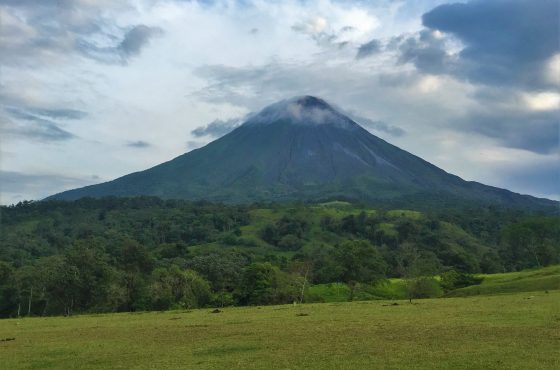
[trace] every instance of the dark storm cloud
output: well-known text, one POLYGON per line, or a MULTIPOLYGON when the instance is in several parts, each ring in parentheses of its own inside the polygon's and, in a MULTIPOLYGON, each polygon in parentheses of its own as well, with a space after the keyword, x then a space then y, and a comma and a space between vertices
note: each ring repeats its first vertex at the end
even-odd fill
POLYGON ((145 141, 139 140, 138 141, 134 141, 130 142, 127 143, 126 146, 134 148, 138 148, 141 149, 151 147, 151 144, 145 141))
POLYGON ((237 118, 224 121, 222 120, 215 120, 207 125, 198 127, 190 132, 196 137, 209 136, 213 138, 217 138, 222 136, 230 132, 241 124, 243 120, 242 118, 237 118))
POLYGON ((360 59, 368 57, 377 54, 381 52, 381 43, 379 40, 373 39, 367 43, 363 44, 359 47, 356 55, 356 59, 360 59))
MULTIPOLYGON (((461 41, 464 47, 461 51, 456 65, 449 68, 454 75, 466 78, 474 82, 491 85, 514 85, 532 88, 543 88, 550 87, 548 82, 543 79, 542 72, 544 63, 559 50, 559 34, 558 30, 559 10, 559 2, 555 0, 473 0, 466 3, 458 3, 441 5, 423 15, 422 19, 425 27, 452 35, 461 41)), ((437 61, 437 51, 432 49, 433 56, 437 61)), ((424 70, 427 64, 417 66, 424 70)))
POLYGON ((465 117, 457 121, 456 128, 490 137, 507 147, 523 149, 542 154, 550 153, 558 150, 559 144, 559 111, 530 112, 499 110, 494 111, 487 111, 471 112, 465 117))
POLYGON ((423 30, 418 35, 399 40, 398 49, 400 53, 398 63, 412 63, 420 70, 424 72, 436 74, 447 73, 451 71, 452 65, 446 52, 444 40, 435 36, 433 32, 428 30, 423 30))
POLYGON ((422 73, 450 75, 460 80, 467 80, 476 84, 476 90, 471 96, 479 107, 449 123, 455 129, 489 137, 506 147, 523 149, 542 154, 555 151, 558 147, 558 119, 560 112, 556 109, 545 111, 531 111, 523 102, 515 101, 525 91, 553 88, 552 82, 546 80, 545 72, 546 66, 552 56, 559 52, 559 34, 558 30, 559 6, 558 1, 538 0, 472 0, 468 2, 440 5, 422 16, 423 24, 426 28, 414 35, 402 35, 392 39, 386 48, 398 51, 398 64, 411 63, 422 73), (451 54, 448 47, 458 40, 460 44, 458 53, 451 54))

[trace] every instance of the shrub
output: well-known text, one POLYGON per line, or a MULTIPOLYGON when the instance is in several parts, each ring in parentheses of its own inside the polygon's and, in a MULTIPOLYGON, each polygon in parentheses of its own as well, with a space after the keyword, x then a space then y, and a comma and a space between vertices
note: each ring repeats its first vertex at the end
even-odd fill
POLYGON ((437 280, 431 277, 422 277, 410 281, 409 286, 409 298, 433 298, 440 297, 443 293, 442 288, 437 280))
POLYGON ((440 283, 445 292, 473 285, 479 285, 483 279, 470 274, 454 271, 456 270, 449 270, 441 275, 441 281, 440 283))

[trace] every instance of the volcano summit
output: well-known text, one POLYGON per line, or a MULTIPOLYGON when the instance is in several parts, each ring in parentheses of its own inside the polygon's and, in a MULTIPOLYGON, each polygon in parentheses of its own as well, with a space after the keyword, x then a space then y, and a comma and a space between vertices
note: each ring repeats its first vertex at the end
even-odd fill
POLYGON ((169 199, 173 198, 230 202, 277 201, 315 201, 333 199, 349 199, 381 204, 422 206, 446 203, 483 204, 487 203, 534 208, 553 206, 555 202, 463 180, 373 135, 323 100, 312 96, 304 96, 284 100, 266 107, 233 131, 201 148, 149 169, 127 175, 112 181, 59 193, 50 198, 70 200, 86 197, 151 195, 169 199))

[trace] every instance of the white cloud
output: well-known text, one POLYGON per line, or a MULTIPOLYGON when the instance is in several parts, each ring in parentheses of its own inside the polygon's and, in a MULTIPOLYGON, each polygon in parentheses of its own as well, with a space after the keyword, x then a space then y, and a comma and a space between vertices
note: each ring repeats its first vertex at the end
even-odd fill
POLYGON ((523 98, 527 106, 530 110, 539 111, 555 110, 560 109, 560 94, 555 92, 542 92, 534 94, 524 94, 523 98))
POLYGON ((560 86, 560 53, 550 58, 550 59, 546 65, 546 69, 544 71, 544 76, 546 80, 553 84, 560 86))
POLYGON ((442 78, 438 76, 428 75, 423 77, 418 81, 417 86, 418 90, 423 93, 431 93, 439 90, 442 85, 442 78))
POLYGON ((292 28, 296 31, 309 34, 311 35, 315 35, 319 34, 323 32, 327 29, 328 24, 326 19, 322 17, 318 16, 300 23, 296 23, 292 28))

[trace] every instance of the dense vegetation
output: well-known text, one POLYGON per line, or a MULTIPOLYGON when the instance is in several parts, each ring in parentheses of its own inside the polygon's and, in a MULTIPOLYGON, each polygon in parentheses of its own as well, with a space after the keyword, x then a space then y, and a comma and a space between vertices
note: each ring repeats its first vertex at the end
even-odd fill
POLYGON ((434 296, 481 282, 469 274, 511 271, 560 263, 560 230, 558 217, 529 215, 495 208, 469 210, 441 215, 402 210, 374 210, 339 202, 315 205, 257 205, 247 206, 165 200, 151 197, 84 199, 72 202, 55 201, 27 202, 1 209, 0 236, 0 316, 14 316, 148 310, 213 306, 273 304, 318 299, 309 291, 321 284, 342 283, 348 290, 348 299, 352 299, 364 289, 394 277, 403 278, 409 298, 434 296), (438 281, 427 276, 442 275, 438 281))

